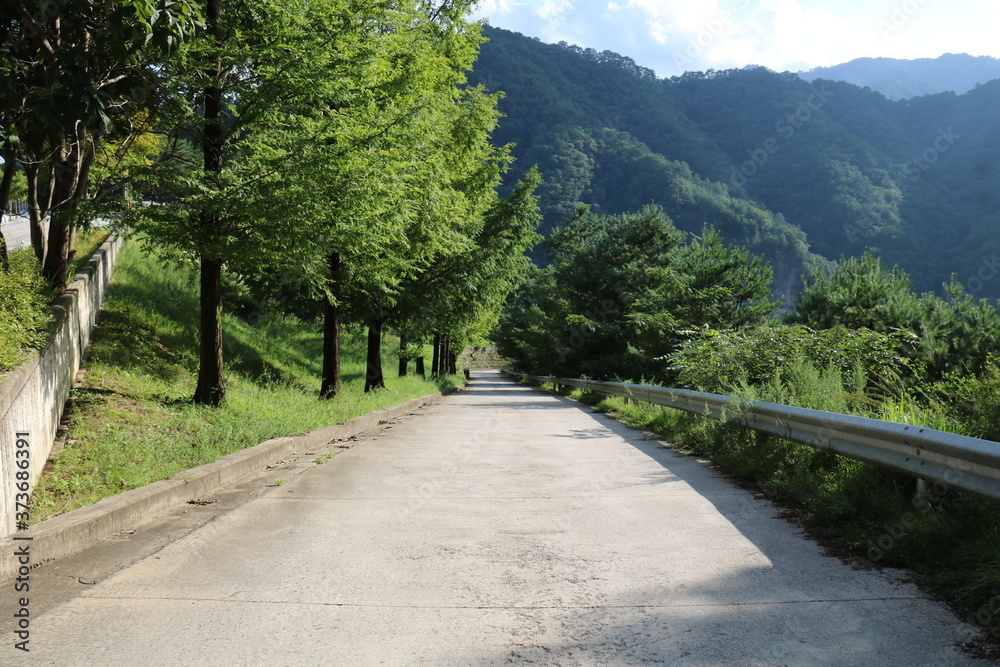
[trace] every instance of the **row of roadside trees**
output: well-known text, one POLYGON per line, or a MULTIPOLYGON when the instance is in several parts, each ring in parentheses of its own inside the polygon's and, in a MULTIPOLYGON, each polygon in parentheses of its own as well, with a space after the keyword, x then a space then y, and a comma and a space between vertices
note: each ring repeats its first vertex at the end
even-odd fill
MULTIPOLYGON (((123 220, 163 256, 196 263, 200 278, 200 362, 195 401, 217 406, 226 392, 221 320, 224 285, 237 283, 267 302, 311 315, 323 314, 324 346, 322 397, 334 397, 340 390, 339 340, 342 321, 365 323, 370 333, 366 389, 384 385, 379 349, 383 330, 389 326, 412 340, 435 339, 438 353, 490 330, 507 295, 525 266, 524 251, 535 240, 537 175, 532 171, 502 199, 496 190, 511 161, 507 149, 492 146, 488 138, 497 121, 494 96, 464 84, 481 42, 478 26, 467 22, 468 2, 321 0, 181 0, 166 4, 152 0, 63 0, 48 2, 13 1, 0 10, 6 50, 0 87, 5 202, 15 170, 27 177, 33 242, 46 279, 57 288, 65 285, 75 232, 98 208, 97 194, 114 193, 113 205, 127 204, 123 220), (145 206, 127 206, 131 195, 153 199, 145 206), (40 233, 46 214, 50 220, 47 244, 40 233)), ((449 367, 440 359, 433 371, 449 367)))

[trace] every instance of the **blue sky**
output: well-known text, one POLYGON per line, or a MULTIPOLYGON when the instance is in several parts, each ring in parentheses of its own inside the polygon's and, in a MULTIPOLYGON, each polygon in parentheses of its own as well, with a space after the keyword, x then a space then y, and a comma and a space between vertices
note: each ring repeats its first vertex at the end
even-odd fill
POLYGON ((860 57, 890 57, 907 59, 939 56, 948 52, 1000 57, 1000 0, 482 0, 473 18, 485 18, 493 25, 552 42, 562 41, 626 55, 664 77, 690 70, 723 69, 755 64, 782 71, 834 65, 860 57))

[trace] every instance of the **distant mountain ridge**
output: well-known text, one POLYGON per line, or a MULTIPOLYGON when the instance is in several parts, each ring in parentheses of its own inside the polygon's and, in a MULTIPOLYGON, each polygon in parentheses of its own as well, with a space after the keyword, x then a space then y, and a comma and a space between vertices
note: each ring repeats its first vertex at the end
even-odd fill
POLYGON ((860 58, 836 66, 815 68, 797 73, 805 80, 825 79, 845 82, 872 89, 892 100, 907 99, 920 96, 945 92, 964 93, 983 83, 1000 78, 1000 59, 987 56, 975 56, 949 53, 936 58, 925 58, 909 60, 886 58, 860 58))
POLYGON ((468 80, 504 94, 498 105, 503 114, 493 140, 500 145, 511 143, 516 161, 511 180, 537 164, 544 179, 538 193, 544 218, 543 233, 571 217, 581 203, 605 215, 633 211, 653 202, 663 207, 680 229, 697 234, 707 222, 728 239, 766 257, 775 269, 774 293, 792 297, 803 271, 811 265, 876 248, 888 265, 898 264, 910 273, 917 290, 939 290, 953 273, 974 296, 1000 298, 1000 80, 988 81, 964 94, 942 93, 893 102, 874 90, 839 81, 807 82, 793 72, 777 73, 763 67, 700 72, 660 80, 626 56, 568 45, 546 44, 527 36, 486 26, 487 41, 468 80))

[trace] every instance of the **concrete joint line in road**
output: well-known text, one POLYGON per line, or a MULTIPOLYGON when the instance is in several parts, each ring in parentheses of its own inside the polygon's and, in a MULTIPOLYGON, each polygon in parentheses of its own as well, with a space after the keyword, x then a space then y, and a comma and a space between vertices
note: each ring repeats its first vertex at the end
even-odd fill
POLYGON ((199 602, 239 604, 294 606, 309 607, 325 607, 377 609, 456 610, 599 610, 626 609, 664 609, 743 607, 806 604, 831 604, 906 601, 921 601, 927 598, 916 596, 900 596, 861 598, 840 598, 801 600, 757 601, 706 603, 607 605, 416 605, 394 604, 366 604, 346 602, 312 602, 277 600, 258 600, 223 598, 114 596, 89 595, 89 599, 128 601, 199 602))

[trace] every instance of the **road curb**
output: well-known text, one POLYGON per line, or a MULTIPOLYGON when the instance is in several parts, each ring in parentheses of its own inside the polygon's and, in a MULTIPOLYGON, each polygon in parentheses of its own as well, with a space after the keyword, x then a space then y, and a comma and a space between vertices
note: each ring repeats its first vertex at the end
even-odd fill
POLYGON ((18 576, 20 566, 18 550, 27 546, 30 552, 30 567, 74 554, 119 531, 132 527, 143 520, 193 499, 203 497, 263 469, 270 463, 372 430, 381 424, 432 403, 456 390, 429 394, 351 419, 343 423, 315 430, 303 435, 277 438, 234 452, 212 462, 180 472, 173 477, 136 488, 34 525, 28 529, 0 539, 0 582, 12 580, 18 576))

